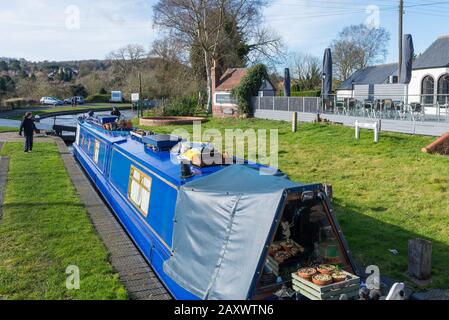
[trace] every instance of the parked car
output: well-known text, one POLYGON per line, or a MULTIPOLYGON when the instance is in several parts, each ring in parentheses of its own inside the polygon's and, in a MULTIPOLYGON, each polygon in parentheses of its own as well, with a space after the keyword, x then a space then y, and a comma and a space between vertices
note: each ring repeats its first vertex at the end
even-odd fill
POLYGON ((84 99, 85 98, 81 96, 78 96, 74 97, 70 97, 64 100, 64 103, 67 104, 72 104, 72 99, 75 98, 76 98, 76 103, 79 105, 81 105, 85 103, 84 99))
POLYGON ((40 99, 40 103, 43 105, 51 105, 55 106, 60 105, 64 105, 64 102, 56 98, 52 97, 43 97, 40 99))

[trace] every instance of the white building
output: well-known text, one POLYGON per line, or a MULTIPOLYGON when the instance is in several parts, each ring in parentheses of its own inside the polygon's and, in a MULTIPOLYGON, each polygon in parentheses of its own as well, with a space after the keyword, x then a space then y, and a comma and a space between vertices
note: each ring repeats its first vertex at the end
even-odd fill
MULTIPOLYGON (((435 41, 426 51, 413 62, 412 78, 408 88, 403 85, 404 99, 411 103, 416 102, 428 105, 444 104, 449 103, 449 36, 442 36, 435 41)), ((353 97, 357 98, 359 88, 368 88, 369 94, 375 98, 384 98, 389 87, 396 96, 401 85, 397 84, 398 76, 398 64, 382 64, 384 65, 371 66, 357 71, 341 84, 337 90, 337 97, 353 97), (378 94, 377 89, 383 92, 378 94)), ((364 91, 366 95, 366 89, 364 91)))

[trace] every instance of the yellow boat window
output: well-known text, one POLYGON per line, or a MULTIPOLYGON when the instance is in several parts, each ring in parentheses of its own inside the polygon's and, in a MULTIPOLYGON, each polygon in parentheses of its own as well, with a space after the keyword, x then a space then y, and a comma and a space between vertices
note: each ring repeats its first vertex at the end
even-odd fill
POLYGON ((137 208, 146 218, 148 214, 152 182, 152 179, 134 166, 131 167, 128 190, 128 197, 131 201, 137 208))
POLYGON ((94 162, 98 164, 99 159, 100 147, 100 142, 96 140, 95 142, 94 149, 94 162))

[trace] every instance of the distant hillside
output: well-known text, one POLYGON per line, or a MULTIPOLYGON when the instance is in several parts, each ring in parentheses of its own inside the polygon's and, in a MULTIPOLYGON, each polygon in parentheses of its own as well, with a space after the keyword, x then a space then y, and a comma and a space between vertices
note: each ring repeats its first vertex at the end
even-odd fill
POLYGON ((150 98, 165 98, 173 96, 194 93, 196 89, 195 82, 191 77, 190 68, 177 62, 169 62, 159 58, 146 58, 135 61, 125 60, 100 60, 31 62, 24 59, 0 58, 0 99, 13 98, 21 98, 38 100, 43 96, 54 96, 61 99, 74 95, 82 95, 87 97, 114 90, 121 90, 127 97, 133 92, 138 92, 140 85, 138 78, 139 72, 142 76, 142 91, 144 96, 150 98))

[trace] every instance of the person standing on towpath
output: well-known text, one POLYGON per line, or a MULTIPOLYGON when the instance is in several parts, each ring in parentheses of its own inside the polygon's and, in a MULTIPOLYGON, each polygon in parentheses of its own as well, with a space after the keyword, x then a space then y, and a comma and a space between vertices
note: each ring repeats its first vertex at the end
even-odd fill
POLYGON ((25 139, 24 152, 31 152, 33 147, 33 138, 34 132, 38 130, 37 129, 34 122, 33 116, 31 112, 27 112, 24 117, 20 127, 19 134, 21 136, 23 131, 25 139))

